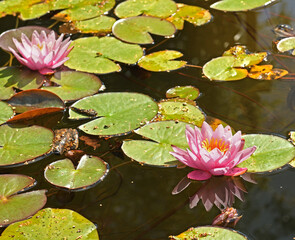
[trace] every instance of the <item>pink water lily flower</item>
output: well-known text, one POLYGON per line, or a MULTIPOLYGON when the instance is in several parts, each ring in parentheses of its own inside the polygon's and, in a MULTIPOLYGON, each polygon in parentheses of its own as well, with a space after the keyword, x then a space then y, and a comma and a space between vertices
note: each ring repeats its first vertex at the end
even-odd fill
POLYGON ((19 61, 22 64, 33 70, 38 70, 40 73, 45 75, 54 73, 54 69, 61 66, 65 62, 69 59, 67 56, 73 47, 68 48, 71 42, 69 37, 63 41, 63 34, 57 39, 54 31, 51 31, 48 35, 42 30, 40 34, 36 31, 34 31, 31 40, 24 34, 22 32, 21 38, 21 42, 19 42, 13 37, 13 41, 18 52, 13 49, 14 48, 9 47, 9 49, 19 61))
POLYGON ((174 152, 169 152, 177 159, 184 164, 197 170, 188 173, 187 177, 194 180, 207 180, 213 175, 218 176, 222 175, 229 176, 237 176, 246 172, 247 168, 234 167, 251 156, 252 153, 256 150, 255 146, 243 150, 245 140, 242 138, 240 130, 233 136, 229 126, 224 127, 220 124, 214 132, 208 123, 204 122, 200 131, 196 126, 194 130, 189 126, 186 127, 186 136, 190 149, 184 150, 174 146, 173 147, 174 152))

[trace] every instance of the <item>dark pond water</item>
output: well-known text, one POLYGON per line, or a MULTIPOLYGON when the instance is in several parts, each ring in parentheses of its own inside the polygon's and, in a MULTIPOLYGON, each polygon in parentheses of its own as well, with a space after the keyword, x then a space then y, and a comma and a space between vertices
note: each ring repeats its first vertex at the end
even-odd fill
MULTIPOLYGON (((109 142, 101 139, 101 147, 97 150, 81 145, 87 152, 100 156, 110 163, 111 171, 103 182, 89 190, 72 194, 54 188, 43 178, 43 170, 47 164, 62 157, 54 156, 30 165, 1 171, 1 173, 15 173, 26 174, 38 180, 37 189, 49 189, 47 207, 72 209, 80 213, 97 225, 101 240, 151 240, 168 239, 168 235, 176 235, 192 226, 197 226, 211 224, 214 217, 221 212, 215 206, 207 213, 202 204, 190 210, 188 203, 188 198, 199 184, 177 195, 170 194, 174 187, 187 173, 187 169, 158 168, 142 166, 129 160, 118 147, 110 151, 109 142)), ((273 81, 260 81, 249 79, 228 83, 210 82, 203 78, 200 69, 191 67, 168 73, 150 73, 135 67, 126 67, 119 73, 99 76, 106 86, 106 92, 128 91, 144 93, 158 100, 164 98, 166 90, 177 85, 193 85, 200 89, 202 96, 196 101, 206 114, 221 119, 229 124, 235 129, 247 133, 269 133, 286 137, 289 131, 295 129, 295 77, 273 81)), ((289 24, 295 26, 295 0, 282 0, 269 7, 252 12, 234 14, 210 10, 214 17, 211 23, 197 28, 189 24, 173 38, 158 46, 153 46, 153 51, 172 49, 181 51, 184 55, 183 59, 194 65, 202 66, 212 58, 220 56, 226 49, 237 44, 246 45, 250 51, 268 51, 273 53, 269 58, 270 63, 277 67, 286 69, 292 73, 295 66, 295 58, 282 57, 277 54, 272 42, 276 38, 271 30, 278 24, 289 24)), ((252 239, 259 240, 269 239, 282 240, 293 239, 295 235, 295 170, 287 166, 280 170, 272 173, 254 176, 258 184, 244 183, 248 191, 243 202, 236 198, 234 206, 243 216, 235 228, 252 239)), ((15 20, 12 16, 0 19, 0 32, 15 27, 15 20)), ((197 5, 208 9, 214 1, 184 1, 188 4, 197 5)), ((49 26, 52 21, 43 19, 26 23, 20 22, 20 25, 30 25, 35 24, 49 26)), ((75 123, 65 121, 55 127, 76 127, 75 123)), ((119 144, 123 138, 110 140, 113 145, 119 144)), ((8 57, 4 52, 1 59, 2 64, 7 61, 8 57)), ((146 51, 150 52, 152 47, 148 46, 146 51)), ((158 38, 156 43, 164 39, 158 38)))

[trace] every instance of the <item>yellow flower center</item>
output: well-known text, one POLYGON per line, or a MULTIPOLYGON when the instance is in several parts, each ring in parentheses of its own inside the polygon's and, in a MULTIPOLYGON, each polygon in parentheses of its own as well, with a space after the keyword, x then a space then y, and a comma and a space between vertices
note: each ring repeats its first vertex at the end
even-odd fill
POLYGON ((217 139, 211 138, 209 141, 206 137, 206 139, 202 141, 201 145, 203 146, 201 147, 205 149, 209 152, 216 148, 217 148, 223 153, 225 153, 229 148, 229 144, 226 144, 224 140, 220 139, 217 139))
POLYGON ((37 44, 37 46, 41 51, 43 49, 44 45, 44 44, 41 45, 37 44))

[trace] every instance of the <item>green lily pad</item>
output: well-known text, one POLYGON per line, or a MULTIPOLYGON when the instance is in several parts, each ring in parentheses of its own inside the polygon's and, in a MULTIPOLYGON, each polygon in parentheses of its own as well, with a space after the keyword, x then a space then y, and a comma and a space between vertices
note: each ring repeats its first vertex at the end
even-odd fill
POLYGON ((191 104, 187 102, 175 100, 174 99, 172 100, 168 100, 159 102, 158 107, 159 105, 159 112, 160 116, 156 119, 163 120, 171 120, 180 121, 193 124, 194 125, 201 127, 205 119, 205 115, 203 113, 198 107, 191 104))
POLYGON ((76 30, 77 30, 82 33, 94 33, 96 34, 109 33, 112 31, 112 27, 113 25, 116 21, 116 19, 114 18, 102 15, 92 19, 81 21, 74 22, 73 24, 76 30))
POLYGON ((145 16, 140 16, 136 17, 132 17, 124 19, 118 20, 113 26, 112 32, 115 36, 123 41, 131 43, 142 44, 152 44, 154 41, 149 33, 161 36, 170 37, 175 33, 176 29, 174 25, 170 22, 160 18, 145 16))
POLYGON ((45 170, 44 175, 47 181, 54 185, 58 187, 65 188, 71 190, 84 190, 88 189, 103 180, 107 174, 109 170, 108 164, 101 159, 97 157, 93 156, 83 155, 76 168, 76 170, 71 160, 67 159, 60 160, 52 163, 47 166, 45 170))
POLYGON ((67 209, 55 209, 47 208, 39 211, 31 218, 27 220, 21 222, 15 223, 7 227, 0 237, 1 240, 7 240, 12 239, 25 240, 32 239, 30 240, 45 239, 67 239, 76 240, 80 239, 85 240, 99 240, 98 234, 95 225, 87 219, 81 215, 71 210, 67 209))
POLYGON ((14 115, 14 112, 10 105, 4 102, 0 101, 0 125, 4 123, 14 115))
POLYGON ((182 122, 166 121, 161 121, 148 124, 137 130, 135 132, 140 135, 154 141, 142 140, 134 140, 124 141, 122 148, 123 152, 130 158, 143 164, 158 166, 172 167, 177 165, 178 160, 172 156, 169 152, 173 151, 171 144, 184 149, 189 147, 188 146, 185 134, 186 125, 191 125, 182 122))
POLYGON ((242 0, 223 0, 215 3, 210 6, 211 8, 223 11, 244 11, 251 10, 256 8, 265 6, 277 0, 246 0, 248 1, 242 0))
POLYGON ((158 17, 163 18, 169 17, 171 15, 176 12, 177 8, 176 4, 174 1, 170 0, 147 0, 149 1, 143 0, 127 0, 117 5, 114 12, 120 18, 125 18, 129 17, 138 16, 142 14, 150 16, 158 17))
POLYGON ((257 148, 255 152, 251 155, 252 156, 237 166, 248 168, 248 172, 265 172, 274 170, 279 168, 283 166, 288 163, 295 158, 295 148, 293 144, 286 140, 277 136, 260 134, 250 134, 242 136, 245 140, 245 148, 250 147, 255 145, 257 148))
POLYGON ((170 240, 185 240, 183 239, 190 240, 200 239, 204 238, 204 240, 217 240, 215 239, 222 240, 247 240, 248 238, 242 235, 236 231, 219 227, 206 226, 202 226, 202 227, 191 228, 177 236, 170 236, 170 240))
POLYGON ((173 98, 177 97, 185 99, 194 100, 198 98, 200 94, 200 92, 198 88, 191 86, 177 86, 168 90, 167 90, 166 94, 166 98, 173 98))
POLYGON ((295 168, 295 159, 290 162, 289 163, 290 166, 294 168, 295 168))
POLYGON ((0 167, 24 164, 24 163, 28 163, 38 157, 48 152, 51 148, 53 137, 53 132, 47 128, 36 126, 27 127, 19 128, 7 125, 0 125, 0 167))
POLYGON ((186 21, 196 26, 200 26, 210 22, 210 21, 212 17, 209 11, 203 8, 197 6, 193 6, 180 3, 181 4, 177 4, 177 8, 178 8, 176 13, 167 19, 167 20, 171 22, 175 25, 178 30, 182 30, 184 26, 184 22, 186 21))
POLYGON ((54 74, 50 81, 56 83, 57 86, 42 87, 42 89, 47 90, 54 93, 60 97, 63 101, 75 100, 80 99, 84 97, 93 95, 93 94, 97 93, 102 86, 102 83, 99 78, 92 74, 74 71, 62 71, 54 74))
POLYGON ((204 75, 210 79, 211 80, 230 81, 239 80, 244 78, 248 76, 248 71, 245 69, 234 68, 240 66, 240 62, 237 62, 237 58, 233 56, 225 56, 221 57, 215 58, 208 62, 204 65, 203 70, 204 75))
POLYGON ((181 68, 185 66, 187 62, 185 61, 170 61, 172 60, 183 56, 183 54, 177 51, 168 50, 164 50, 164 51, 155 52, 145 56, 140 59, 138 63, 139 66, 149 71, 159 72, 162 71, 168 71, 175 70, 181 68))
MULTIPOLYGON (((96 112, 96 116, 99 118, 78 127, 83 131, 92 135, 110 136, 114 135, 127 133, 139 127, 152 119, 156 114, 158 110, 157 104, 148 96, 137 93, 132 93, 119 92, 115 93, 107 93, 99 94, 80 100, 71 106, 79 109, 92 110, 96 112)), ((85 114, 80 113, 71 109, 70 112, 70 119, 77 119, 86 118, 85 114)))
POLYGON ((35 185, 36 181, 32 178, 24 175, 4 174, 0 176, 0 227, 25 219, 33 215, 44 206, 47 200, 46 193, 45 195, 46 190, 41 190, 24 193, 18 194, 20 192, 27 190, 35 185))
POLYGON ((285 38, 279 41, 277 45, 277 49, 281 52, 285 52, 288 51, 293 50, 292 55, 295 55, 295 37, 288 37, 290 38, 285 38))
POLYGON ((112 37, 105 37, 101 38, 93 37, 87 38, 81 38, 76 40, 71 44, 75 47, 68 56, 69 60, 64 64, 68 67, 79 71, 83 71, 93 73, 109 73, 113 72, 120 71, 120 66, 112 61, 111 60, 117 61, 129 64, 135 64, 143 55, 143 51, 141 47, 137 45, 130 44, 124 43, 112 37))

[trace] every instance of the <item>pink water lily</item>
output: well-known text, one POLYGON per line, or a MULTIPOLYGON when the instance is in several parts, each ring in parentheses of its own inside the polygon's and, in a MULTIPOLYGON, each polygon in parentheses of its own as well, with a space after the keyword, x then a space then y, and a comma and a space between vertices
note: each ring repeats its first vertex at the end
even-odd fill
POLYGON ((186 127, 186 136, 190 149, 184 150, 174 146, 172 147, 175 152, 169 152, 181 162, 186 165, 195 169, 197 169, 188 174, 187 177, 194 180, 207 180, 213 175, 218 176, 222 175, 229 176, 237 176, 246 172, 247 168, 234 167, 239 164, 251 156, 256 149, 255 146, 243 150, 245 140, 242 138, 240 130, 233 136, 229 126, 224 127, 220 124, 214 132, 208 123, 204 122, 200 131, 196 126, 194 130, 189 126, 186 127))
POLYGON ((68 48, 71 42, 69 37, 63 41, 63 34, 57 39, 54 31, 51 31, 48 35, 42 30, 40 34, 36 31, 34 31, 31 40, 24 34, 22 32, 21 39, 21 43, 13 37, 13 41, 18 52, 13 49, 14 48, 9 47, 9 49, 19 61, 22 64, 33 70, 38 70, 40 73, 45 75, 54 73, 54 69, 61 66, 65 62, 69 59, 67 56, 73 47, 68 48))

